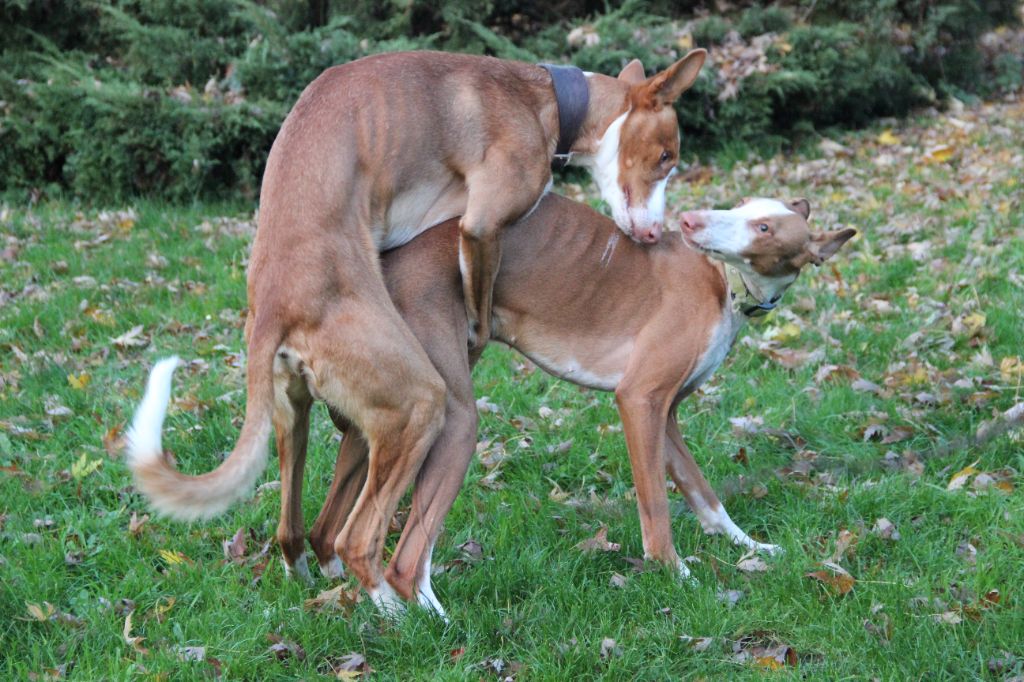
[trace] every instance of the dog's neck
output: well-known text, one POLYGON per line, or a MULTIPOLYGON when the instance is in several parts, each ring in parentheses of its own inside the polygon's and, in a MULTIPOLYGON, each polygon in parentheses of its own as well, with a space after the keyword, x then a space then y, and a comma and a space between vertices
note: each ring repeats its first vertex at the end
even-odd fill
POLYGON ((590 93, 590 99, 587 114, 583 121, 576 139, 570 151, 570 155, 578 155, 581 161, 596 154, 600 141, 611 124, 629 110, 629 86, 618 79, 600 74, 587 73, 587 77, 590 93))
POLYGON ((773 310, 795 278, 767 278, 746 271, 729 263, 722 262, 722 266, 725 279, 728 286, 732 314, 742 322, 752 318, 763 317, 773 310))

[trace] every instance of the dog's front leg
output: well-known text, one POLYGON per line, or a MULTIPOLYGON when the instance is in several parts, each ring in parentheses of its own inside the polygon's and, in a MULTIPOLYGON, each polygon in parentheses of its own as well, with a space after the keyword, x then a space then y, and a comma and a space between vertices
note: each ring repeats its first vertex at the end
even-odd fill
POLYGON ((483 161, 466 174, 468 193, 466 209, 460 223, 459 262, 466 308, 470 324, 470 345, 475 349, 481 348, 490 338, 493 286, 501 261, 500 230, 532 211, 545 193, 551 179, 548 163, 548 150, 538 141, 544 139, 543 130, 537 130, 535 135, 516 136, 491 144, 483 161))
POLYGON ((676 568, 683 577, 689 577, 689 570, 680 559, 673 545, 666 485, 664 455, 666 401, 662 393, 634 388, 624 382, 616 391, 616 400, 622 421, 632 468, 641 525, 645 558, 656 560, 676 568))
POLYGON ((773 554, 782 551, 778 546, 757 542, 735 524, 712 488, 711 488, 684 442, 678 423, 675 405, 670 410, 666 425, 665 454, 665 463, 669 474, 698 518, 705 532, 710 534, 725 533, 735 544, 773 554))

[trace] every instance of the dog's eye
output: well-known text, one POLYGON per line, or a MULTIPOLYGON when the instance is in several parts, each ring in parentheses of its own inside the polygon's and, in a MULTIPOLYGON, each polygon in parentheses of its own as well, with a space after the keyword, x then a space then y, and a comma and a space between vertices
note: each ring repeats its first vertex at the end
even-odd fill
POLYGON ((769 231, 769 227, 766 223, 762 223, 758 225, 758 229, 763 233, 765 233, 769 231))
POLYGON ((664 163, 668 161, 671 157, 671 154, 667 151, 663 151, 660 158, 660 163, 664 163))

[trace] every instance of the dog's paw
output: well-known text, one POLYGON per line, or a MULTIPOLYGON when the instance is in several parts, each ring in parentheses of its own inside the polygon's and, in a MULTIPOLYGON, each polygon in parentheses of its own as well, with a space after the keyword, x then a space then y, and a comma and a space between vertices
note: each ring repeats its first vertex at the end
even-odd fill
POLYGON ((283 560, 286 577, 299 580, 306 585, 309 586, 313 584, 313 579, 309 569, 306 554, 302 554, 299 558, 293 565, 289 565, 287 561, 283 560))
POLYGON ((406 611, 406 607, 404 602, 398 594, 386 581, 382 581, 377 587, 368 589, 367 591, 371 600, 383 616, 390 619, 396 619, 404 615, 406 611))
POLYGON ((782 555, 786 552, 781 546, 777 545, 761 543, 755 543, 754 549, 759 552, 764 553, 770 556, 777 557, 782 555))
POLYGON ((320 570, 323 576, 331 580, 344 578, 345 574, 343 563, 337 555, 333 555, 327 563, 319 563, 320 570))

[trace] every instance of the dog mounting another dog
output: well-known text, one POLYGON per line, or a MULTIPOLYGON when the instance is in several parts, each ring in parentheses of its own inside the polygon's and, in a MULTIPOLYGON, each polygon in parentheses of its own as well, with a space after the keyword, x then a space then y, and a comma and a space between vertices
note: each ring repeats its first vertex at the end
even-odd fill
MULTIPOLYGON (((471 339, 484 343, 490 335, 492 285, 501 259, 499 232, 535 208, 551 180, 550 165, 556 147, 567 151, 570 160, 590 168, 621 229, 630 237, 651 243, 659 240, 667 180, 678 160, 679 136, 673 101, 694 82, 706 55, 697 49, 648 80, 635 60, 616 78, 595 74, 582 76, 588 99, 574 140, 560 139, 559 97, 550 71, 544 67, 484 57, 427 52, 381 54, 329 69, 308 86, 285 120, 269 155, 261 189, 259 219, 248 272, 246 417, 233 452, 215 471, 196 477, 180 474, 163 458, 157 433, 164 412, 158 400, 142 403, 131 432, 130 461, 137 484, 159 511, 184 520, 215 515, 249 492, 265 466, 272 426, 282 464, 282 519, 299 510, 310 406, 315 398, 326 400, 338 420, 361 431, 369 447, 366 479, 335 542, 338 553, 378 604, 397 601, 383 576, 382 551, 389 520, 444 423, 447 386, 391 301, 382 277, 377 251, 402 245, 432 226, 460 215, 458 261, 471 339)), ((286 557, 300 557, 304 543, 302 531, 282 525, 277 536, 286 557)))
MULTIPOLYGON (((645 555, 688 575, 672 540, 665 474, 672 478, 707 532, 727 534, 735 543, 771 552, 775 547, 754 541, 731 520, 686 447, 677 423, 676 407, 720 365, 745 320, 772 307, 806 264, 820 264, 856 233, 851 229, 812 234, 806 222, 810 209, 806 201, 751 200, 731 210, 683 213, 681 234, 669 235, 657 246, 641 246, 623 239, 613 223, 585 206, 557 196, 547 196, 534 212, 501 235, 504 258, 495 286, 493 337, 519 350, 552 374, 591 388, 614 391, 622 420, 636 488, 645 555), (644 287, 622 285, 643 280, 644 287)), ((474 451, 477 421, 465 341, 468 331, 458 263, 458 224, 451 220, 383 257, 386 284, 397 307, 448 387, 445 426, 422 463, 415 463, 416 482, 410 515, 387 570, 386 582, 399 596, 444 613, 429 581, 433 543, 460 487, 474 451)), ((375 529, 350 526, 352 512, 363 494, 367 505, 376 502, 363 484, 373 460, 365 438, 332 409, 332 417, 345 432, 331 489, 310 538, 324 573, 337 574, 341 532, 370 533, 375 529)), ((154 370, 132 432, 140 453, 160 452, 159 426, 167 403, 173 361, 163 361, 154 370)), ((297 496, 305 449, 281 449, 282 496, 297 503, 283 506, 279 535, 301 538, 304 526, 297 496)), ((281 543, 286 564, 301 571, 306 565, 301 542, 281 543)), ((295 441, 305 445, 307 420, 291 426, 295 441)), ((396 477, 405 477, 409 460, 396 466, 396 477)), ((376 600, 385 608, 394 608, 398 602, 376 600)))

